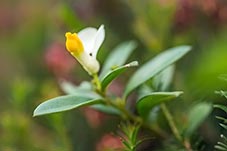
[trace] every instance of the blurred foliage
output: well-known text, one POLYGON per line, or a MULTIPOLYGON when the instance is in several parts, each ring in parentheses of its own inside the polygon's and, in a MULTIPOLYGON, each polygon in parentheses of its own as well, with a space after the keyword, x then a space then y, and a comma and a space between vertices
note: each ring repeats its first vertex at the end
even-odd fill
MULTIPOLYGON (((67 79, 77 83, 83 78, 90 79, 77 63, 71 63, 69 54, 60 52, 65 51, 64 44, 64 32, 69 31, 77 31, 87 26, 93 26, 97 27, 101 24, 105 24, 107 36, 98 56, 102 63, 109 52, 118 44, 124 41, 133 40, 137 41, 138 46, 130 60, 136 59, 142 63, 164 49, 180 44, 191 44, 194 50, 177 65, 173 83, 170 89, 185 91, 182 102, 174 101, 168 104, 174 116, 179 128, 183 130, 188 120, 186 116, 197 103, 202 101, 207 103, 222 102, 219 96, 214 95, 214 91, 223 89, 227 85, 216 77, 227 72, 227 46, 226 42, 227 36, 227 2, 222 0, 200 0, 196 1, 186 0, 104 0, 68 0, 32 1, 22 0, 18 1, 10 0, 1 0, 0 5, 0 63, 1 67, 0 74, 0 143, 0 150, 5 151, 21 150, 26 151, 56 151, 61 150, 70 151, 93 150, 103 142, 102 136, 116 128, 116 118, 107 116, 85 108, 75 112, 45 116, 41 118, 32 118, 32 112, 36 106, 47 99, 63 93, 56 84, 63 79, 67 79), (102 119, 99 124, 94 125, 88 113, 95 115, 96 122, 102 119), (47 55, 52 47, 54 54, 47 55)), ((219 137, 220 130, 214 117, 215 111, 203 122, 192 137, 192 142, 196 142, 195 148, 206 151, 212 150, 219 137)), ((178 145, 169 134, 169 129, 166 125, 162 113, 158 112, 158 117, 156 129, 162 129, 162 136, 154 134, 155 139, 149 143, 144 145, 141 150, 147 148, 155 150, 180 150, 178 145)), ((111 89, 117 93, 130 74, 124 76, 126 77, 112 84, 111 89)))

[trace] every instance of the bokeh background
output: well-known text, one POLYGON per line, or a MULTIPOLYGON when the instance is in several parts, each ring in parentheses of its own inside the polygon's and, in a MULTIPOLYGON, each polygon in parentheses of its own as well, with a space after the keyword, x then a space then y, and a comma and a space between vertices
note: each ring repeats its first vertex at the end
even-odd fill
MULTIPOLYGON (((107 145, 120 146, 119 140, 110 133, 117 129, 118 119, 87 108, 83 108, 79 110, 33 118, 33 111, 38 104, 50 98, 64 94, 57 83, 62 80, 68 80, 78 84, 83 80, 91 79, 74 58, 69 55, 64 46, 65 39, 64 35, 66 31, 76 32, 88 26, 97 27, 104 23, 106 31, 106 38, 97 57, 102 63, 110 51, 116 46, 124 41, 135 40, 138 46, 129 60, 138 60, 141 64, 167 48, 183 44, 193 45, 193 50, 178 63, 172 86, 173 90, 181 90, 185 92, 181 103, 170 104, 170 108, 179 126, 184 125, 185 113, 195 102, 204 101, 215 103, 224 103, 223 98, 213 92, 216 90, 227 89, 226 83, 218 79, 219 75, 227 73, 227 1, 223 0, 66 0, 32 1, 24 0, 1 0, 0 5, 0 109, 0 151, 103 151, 107 145)), ((215 118, 218 111, 214 110, 198 131, 197 134, 203 142, 202 150, 212 150, 218 139, 221 131, 215 118)), ((116 94, 120 93, 129 74, 113 83, 111 88, 116 94)), ((152 150, 164 150, 166 141, 157 139, 153 145, 152 150)), ((165 127, 167 132, 171 130, 165 127)))

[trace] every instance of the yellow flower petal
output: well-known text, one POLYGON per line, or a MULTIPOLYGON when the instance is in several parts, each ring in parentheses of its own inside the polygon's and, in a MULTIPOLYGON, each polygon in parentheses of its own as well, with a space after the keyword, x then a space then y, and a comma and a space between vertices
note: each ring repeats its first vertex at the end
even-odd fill
POLYGON ((79 38, 76 33, 67 32, 65 35, 66 39, 66 47, 69 52, 75 57, 77 57, 84 52, 84 48, 82 43, 80 39, 79 38))

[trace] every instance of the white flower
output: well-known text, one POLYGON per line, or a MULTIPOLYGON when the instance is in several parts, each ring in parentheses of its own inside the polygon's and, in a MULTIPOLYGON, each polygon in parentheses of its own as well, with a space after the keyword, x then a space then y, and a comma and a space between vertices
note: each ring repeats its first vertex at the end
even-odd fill
POLYGON ((105 36, 105 34, 104 25, 101 25, 97 31, 97 29, 92 27, 88 27, 82 30, 76 34, 76 33, 67 32, 65 35, 66 37, 66 47, 69 52, 75 57, 87 72, 91 75, 95 74, 99 71, 100 67, 99 63, 96 58, 97 53, 100 47, 104 40, 105 36))

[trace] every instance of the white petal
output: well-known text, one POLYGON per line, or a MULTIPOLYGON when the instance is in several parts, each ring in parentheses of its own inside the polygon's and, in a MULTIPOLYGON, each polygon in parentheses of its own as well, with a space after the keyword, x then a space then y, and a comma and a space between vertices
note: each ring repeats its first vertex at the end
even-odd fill
POLYGON ((88 54, 92 53, 95 43, 95 38, 97 34, 97 30, 96 28, 88 27, 84 29, 79 32, 78 31, 78 36, 81 40, 82 42, 86 53, 88 54))
POLYGON ((100 47, 104 40, 105 36, 105 32, 104 25, 101 25, 98 30, 95 37, 94 44, 94 48, 93 46, 92 53, 95 58, 96 58, 97 53, 100 47))
POLYGON ((92 75, 98 72, 100 68, 99 62, 95 59, 97 58, 92 57, 88 54, 84 52, 84 53, 77 58, 77 59, 86 71, 91 75, 92 75))

